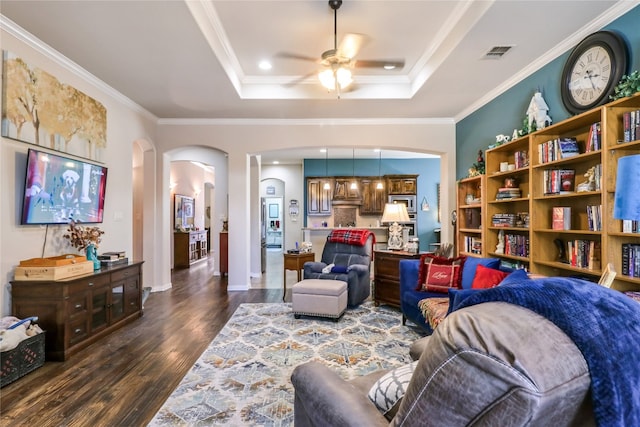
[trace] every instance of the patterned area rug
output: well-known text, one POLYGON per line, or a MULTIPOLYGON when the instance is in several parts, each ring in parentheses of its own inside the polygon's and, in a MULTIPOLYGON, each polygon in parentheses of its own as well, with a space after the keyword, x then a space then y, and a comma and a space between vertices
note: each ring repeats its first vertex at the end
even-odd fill
POLYGON ((410 362, 408 345, 421 336, 410 328, 401 325, 401 314, 396 310, 384 306, 376 307, 370 301, 357 308, 348 310, 338 322, 307 317, 295 319, 289 303, 242 304, 151 421, 150 426, 203 426, 208 425, 243 426, 251 425, 270 426, 293 426, 293 411, 294 391, 290 381, 291 372, 295 366, 310 360, 317 360, 329 366, 347 380, 379 369, 396 367, 410 362))

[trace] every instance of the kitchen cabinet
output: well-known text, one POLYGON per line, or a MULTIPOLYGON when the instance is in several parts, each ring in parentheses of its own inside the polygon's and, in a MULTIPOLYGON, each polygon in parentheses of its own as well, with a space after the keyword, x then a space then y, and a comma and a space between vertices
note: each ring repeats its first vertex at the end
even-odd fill
POLYGON ((386 193, 384 189, 376 189, 376 186, 379 181, 379 178, 361 178, 362 205, 360 207, 360 215, 382 215, 386 201, 386 193))
POLYGON ((141 262, 100 269, 92 274, 55 281, 48 280, 34 281, 12 281, 12 313, 19 318, 38 316, 38 323, 46 333, 45 351, 47 360, 57 360, 62 361, 120 327, 142 316, 142 277, 141 262))
POLYGON ((307 215, 327 216, 332 214, 332 194, 331 189, 332 185, 329 186, 329 190, 324 188, 324 183, 328 181, 332 184, 332 180, 325 178, 307 178, 307 215))
POLYGON ((386 175, 385 177, 387 181, 387 193, 390 195, 394 194, 405 195, 417 195, 417 179, 418 175, 386 175))
POLYGON ((358 178, 350 177, 335 177, 334 181, 333 202, 347 202, 353 204, 355 204, 351 202, 357 202, 361 201, 360 186, 358 178), (355 178, 357 185, 355 189, 351 189, 351 185, 355 178))

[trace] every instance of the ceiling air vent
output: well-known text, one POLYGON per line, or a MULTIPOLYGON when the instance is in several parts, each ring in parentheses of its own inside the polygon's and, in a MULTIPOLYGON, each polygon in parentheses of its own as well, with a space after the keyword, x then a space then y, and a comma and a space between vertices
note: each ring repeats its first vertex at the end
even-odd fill
POLYGON ((513 46, 493 46, 484 56, 485 59, 499 59, 507 53, 513 46))

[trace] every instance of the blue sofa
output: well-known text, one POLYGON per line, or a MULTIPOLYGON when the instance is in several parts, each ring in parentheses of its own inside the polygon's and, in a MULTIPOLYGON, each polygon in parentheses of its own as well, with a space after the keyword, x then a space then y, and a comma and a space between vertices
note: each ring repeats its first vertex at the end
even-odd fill
MULTIPOLYGON (((416 290, 419 279, 419 272, 420 260, 400 260, 400 298, 401 310, 403 315, 402 319, 403 325, 407 319, 431 334, 433 331, 423 315, 418 305, 419 301, 428 298, 439 298, 448 297, 448 293, 422 291, 416 290)), ((462 289, 471 289, 477 265, 482 265, 489 268, 499 268, 505 271, 513 271, 500 267, 500 260, 497 258, 486 258, 468 257, 463 265, 462 276, 462 289)))

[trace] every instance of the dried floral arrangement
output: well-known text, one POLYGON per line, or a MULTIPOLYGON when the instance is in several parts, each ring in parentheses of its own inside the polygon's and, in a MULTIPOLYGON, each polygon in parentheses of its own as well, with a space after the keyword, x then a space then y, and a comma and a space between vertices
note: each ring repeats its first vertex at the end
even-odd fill
POLYGON ((63 235, 63 237, 68 239, 71 245, 79 250, 83 250, 91 244, 93 244, 97 247, 101 241, 101 236, 105 232, 96 226, 90 227, 80 225, 75 221, 70 221, 67 231, 68 233, 63 235))

